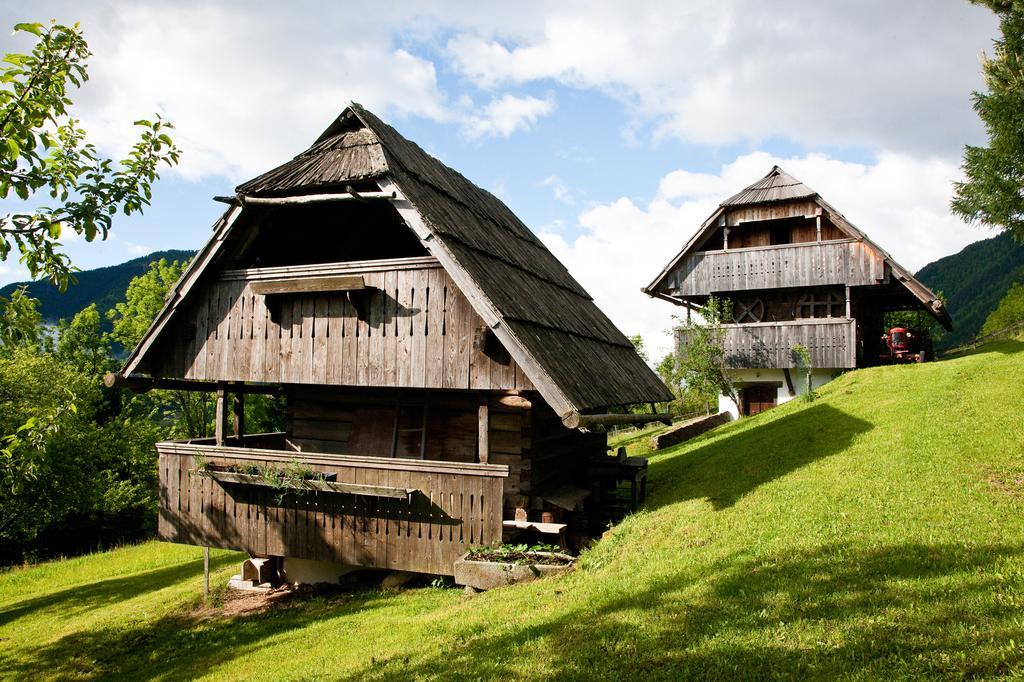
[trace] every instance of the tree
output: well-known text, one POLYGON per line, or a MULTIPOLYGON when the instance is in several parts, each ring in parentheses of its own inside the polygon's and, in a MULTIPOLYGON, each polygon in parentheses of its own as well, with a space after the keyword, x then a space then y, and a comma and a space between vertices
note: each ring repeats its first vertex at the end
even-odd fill
POLYGON ((125 294, 125 300, 116 304, 107 314, 112 324, 111 338, 126 350, 130 350, 138 344, 162 307, 170 287, 180 278, 186 264, 178 261, 169 262, 165 259, 150 263, 149 271, 132 279, 125 294))
POLYGON ((175 165, 181 153, 167 133, 173 126, 157 115, 154 120, 134 121, 141 130, 137 141, 120 164, 100 155, 68 108, 73 104, 68 89, 80 87, 88 78, 86 62, 91 53, 77 23, 69 27, 52 22, 48 27, 38 23, 17 24, 14 31, 34 35, 37 41, 30 54, 7 54, 0 75, 0 199, 9 199, 12 193, 31 209, 0 216, 0 261, 5 261, 15 247, 32 278, 44 277, 63 289, 73 278, 73 266, 58 241, 66 228, 83 236, 86 241, 107 237, 114 215, 119 211, 127 216, 140 211, 150 202, 152 183, 157 179, 160 164, 175 165), (56 202, 51 205, 39 205, 45 201, 56 202))
POLYGON ((685 385, 699 394, 723 395, 730 399, 741 413, 738 394, 730 376, 724 344, 726 331, 722 325, 722 321, 731 315, 731 302, 711 296, 701 311, 703 322, 695 320, 686 322, 680 327, 684 341, 676 360, 679 365, 679 372, 685 385))
POLYGON ((638 356, 645 362, 649 362, 650 360, 649 355, 645 347, 644 341, 641 334, 636 334, 629 337, 629 341, 633 346, 638 356))
POLYGON ((105 372, 113 369, 110 338, 101 332, 101 320, 96 304, 94 303, 81 311, 69 322, 62 320, 58 326, 55 356, 59 359, 94 377, 102 377, 105 372))
POLYGON ((38 301, 28 295, 26 287, 20 287, 11 294, 10 300, 0 296, 0 354, 8 352, 16 346, 31 345, 38 343, 41 337, 41 315, 37 309, 38 301))
POLYGON ((987 92, 973 92, 973 106, 986 128, 989 143, 987 147, 965 145, 962 168, 967 181, 955 183, 955 195, 951 202, 952 211, 969 222, 979 222, 1010 232, 1019 241, 1024 241, 1024 3, 1019 0, 971 0, 992 9, 999 17, 1001 36, 994 44, 993 57, 983 56, 983 71, 987 92))
POLYGON ((713 402, 717 405, 717 391, 702 393, 687 385, 685 380, 684 369, 680 354, 671 352, 662 357, 654 370, 668 387, 675 397, 669 407, 670 413, 680 415, 692 414, 702 411, 709 411, 713 402))
POLYGON ((1013 284, 995 309, 990 313, 981 330, 982 335, 992 334, 1018 324, 1024 324, 1024 283, 1017 282, 1013 284))

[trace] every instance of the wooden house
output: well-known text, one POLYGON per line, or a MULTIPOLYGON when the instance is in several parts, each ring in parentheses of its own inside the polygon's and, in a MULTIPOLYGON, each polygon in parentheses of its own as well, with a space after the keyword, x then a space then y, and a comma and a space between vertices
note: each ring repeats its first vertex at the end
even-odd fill
MULTIPOLYGON (((802 388, 802 382, 794 382, 793 370, 801 364, 793 349, 798 343, 809 350, 815 387, 825 382, 842 370, 874 364, 883 350, 884 316, 889 311, 924 310, 949 329, 952 321, 939 298, 813 190, 776 166, 764 177, 722 203, 643 292, 698 312, 711 296, 730 302, 731 319, 724 325, 727 362, 740 393, 740 407, 722 397, 721 410, 753 414, 794 397, 802 388)), ((676 347, 685 353, 685 335, 677 332, 676 347)))
POLYGON ((239 186, 209 239, 172 290, 162 312, 111 383, 217 392, 217 437, 159 444, 159 537, 171 541, 248 551, 254 556, 324 561, 336 564, 446 574, 469 546, 497 544, 513 528, 558 532, 575 517, 596 514, 589 462, 607 463, 604 425, 653 419, 609 411, 615 406, 671 399, 667 389, 568 271, 503 203, 423 151, 365 109, 353 103, 303 153, 284 164, 239 186), (242 399, 248 393, 277 393, 286 399, 287 428, 283 433, 246 434, 242 399), (283 495, 257 480, 272 468, 318 473, 301 491, 283 495))

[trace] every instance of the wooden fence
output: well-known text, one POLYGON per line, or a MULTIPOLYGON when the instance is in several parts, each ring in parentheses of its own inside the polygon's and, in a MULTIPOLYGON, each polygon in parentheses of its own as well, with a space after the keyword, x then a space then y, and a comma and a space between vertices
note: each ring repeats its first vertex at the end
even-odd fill
POLYGON ((329 561, 348 565, 452 575, 454 561, 471 547, 501 543, 503 482, 509 471, 507 466, 373 457, 322 455, 236 447, 216 447, 205 443, 159 442, 159 538, 168 541, 245 551, 256 556, 280 556, 329 561), (286 466, 296 461, 318 472, 335 474, 337 482, 415 491, 410 499, 358 494, 281 492, 269 487, 222 483, 196 473, 201 458, 221 466, 286 466))

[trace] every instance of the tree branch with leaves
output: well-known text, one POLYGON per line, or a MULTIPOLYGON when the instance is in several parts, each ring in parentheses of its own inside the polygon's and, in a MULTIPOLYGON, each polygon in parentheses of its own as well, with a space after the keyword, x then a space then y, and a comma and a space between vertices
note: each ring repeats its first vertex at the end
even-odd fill
POLYGON ((741 413, 739 397, 729 372, 725 343, 726 330, 722 321, 731 318, 731 302, 712 296, 700 310, 700 320, 687 320, 678 328, 681 338, 675 360, 681 382, 699 394, 723 395, 730 399, 741 413))
POLYGON ((15 196, 29 206, 24 210, 0 216, 0 261, 6 260, 16 249, 33 279, 43 277, 63 289, 73 280, 74 268, 58 240, 68 228, 90 241, 107 238, 114 215, 140 213, 151 201, 153 183, 159 178, 158 167, 176 165, 181 154, 167 132, 174 127, 158 115, 152 120, 134 121, 141 133, 126 157, 117 163, 100 155, 77 120, 69 112, 72 102, 68 90, 81 87, 88 78, 86 61, 91 54, 78 24, 68 27, 52 21, 48 26, 38 23, 17 24, 14 31, 34 35, 37 40, 30 54, 7 54, 0 75, 0 200, 15 196))

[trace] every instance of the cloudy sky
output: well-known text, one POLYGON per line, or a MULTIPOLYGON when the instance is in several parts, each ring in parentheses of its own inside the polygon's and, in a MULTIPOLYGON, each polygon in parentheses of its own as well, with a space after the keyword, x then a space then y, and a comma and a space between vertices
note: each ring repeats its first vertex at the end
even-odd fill
MULTIPOLYGON (((672 306, 638 293, 722 199, 760 177, 776 162, 811 186, 912 270, 992 234, 952 218, 947 207, 963 144, 984 142, 983 131, 970 106, 970 91, 980 88, 979 54, 990 47, 998 25, 990 12, 961 0, 868 0, 859 2, 704 0, 477 3, 221 2, 39 2, 0 5, 0 18, 9 27, 21 21, 80 21, 92 50, 91 79, 75 96, 77 115, 103 151, 121 155, 132 142, 131 120, 159 112, 174 122, 184 155, 180 167, 165 173, 146 215, 117 222, 107 243, 67 242, 67 250, 81 269, 116 263, 163 248, 199 248, 223 206, 209 199, 304 150, 349 100, 361 102, 439 158, 500 197, 545 240, 626 334, 641 332, 658 353, 666 348, 672 306)), ((5 31, 0 39, 2 52, 27 51, 30 42, 5 31)), ((0 262, 0 284, 25 278, 16 261, 0 262)))

